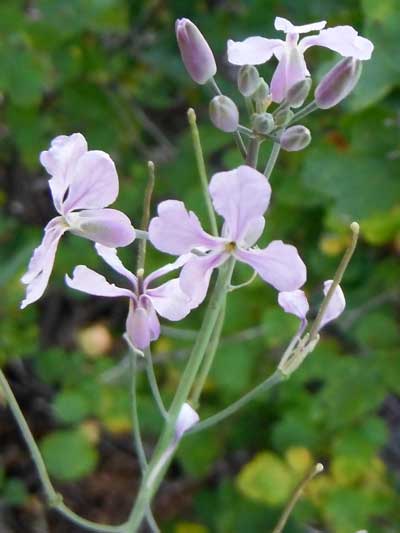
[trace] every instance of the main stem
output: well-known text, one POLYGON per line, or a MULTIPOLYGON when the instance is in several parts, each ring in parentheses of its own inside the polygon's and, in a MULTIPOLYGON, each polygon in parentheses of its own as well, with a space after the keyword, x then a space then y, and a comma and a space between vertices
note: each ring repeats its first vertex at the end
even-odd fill
POLYGON ((161 482, 167 468, 171 461, 173 454, 169 456, 167 460, 164 459, 173 441, 176 423, 179 414, 183 405, 187 400, 208 345, 227 292, 229 288, 235 262, 232 256, 224 267, 220 269, 215 287, 212 293, 201 327, 179 385, 169 410, 168 417, 143 480, 133 509, 126 526, 126 533, 135 533, 139 528, 150 502, 161 482))

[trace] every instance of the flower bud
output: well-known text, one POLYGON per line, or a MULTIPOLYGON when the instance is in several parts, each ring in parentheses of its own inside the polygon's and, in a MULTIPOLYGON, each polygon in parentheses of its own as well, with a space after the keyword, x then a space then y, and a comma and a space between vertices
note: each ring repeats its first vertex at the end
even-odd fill
POLYGON ((209 108, 210 118, 213 124, 219 129, 226 132, 233 132, 237 130, 239 123, 239 112, 235 103, 229 98, 223 95, 218 95, 211 100, 209 108))
POLYGON ((252 97, 258 107, 261 107, 262 109, 266 110, 272 101, 269 86, 261 76, 260 80, 256 90, 253 94, 252 97))
POLYGON ((275 127, 275 123, 273 117, 270 113, 262 113, 258 114, 254 114, 252 117, 252 126, 254 131, 261 134, 267 134, 271 132, 275 127))
POLYGON ((244 65, 239 69, 237 81, 239 91, 243 96, 248 97, 252 96, 258 87, 260 81, 260 77, 258 71, 255 66, 249 65, 244 65))
POLYGON ((293 111, 292 111, 287 107, 283 107, 283 108, 276 112, 273 115, 275 123, 277 127, 283 127, 289 123, 292 119, 294 115, 293 111))
POLYGON ((315 93, 315 101, 318 107, 322 109, 328 109, 336 105, 345 98, 354 88, 360 77, 362 69, 362 61, 348 56, 339 62, 326 74, 317 87, 315 93))
POLYGON ((297 125, 290 127, 284 131, 280 138, 280 144, 283 149, 287 151, 298 151, 303 149, 308 146, 311 141, 311 134, 309 130, 305 127, 301 125, 297 125))
POLYGON ((285 101, 290 107, 297 108, 302 106, 309 93, 311 88, 312 82, 311 78, 308 77, 298 82, 291 87, 288 91, 286 96, 285 101))
POLYGON ((200 84, 204 84, 212 78, 216 73, 217 69, 214 56, 207 42, 202 34, 199 30, 189 19, 183 18, 176 21, 175 27, 177 40, 183 62, 189 74, 196 83, 200 84))

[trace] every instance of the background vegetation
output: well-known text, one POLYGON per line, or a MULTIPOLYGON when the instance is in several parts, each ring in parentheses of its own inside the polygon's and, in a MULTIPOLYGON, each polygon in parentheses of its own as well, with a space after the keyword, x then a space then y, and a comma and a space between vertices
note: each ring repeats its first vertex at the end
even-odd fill
MULTIPOLYGON (((400 124, 399 101, 400 67, 400 12, 398 0, 235 0, 224 1, 94 0, 3 0, 0 5, 0 344, 0 360, 40 445, 50 472, 69 505, 90 519, 114 523, 125 520, 139 480, 139 468, 131 450, 129 400, 123 362, 126 348, 121 340, 127 303, 91 298, 66 289, 62 276, 80 262, 104 271, 89 242, 68 236, 60 248, 52 281, 44 299, 22 312, 18 308, 24 292, 19 281, 33 248, 40 242, 43 225, 53 216, 45 172, 38 163, 38 155, 55 135, 81 131, 91 147, 107 150, 116 161, 121 181, 121 193, 117 205, 135 221, 139 221, 148 158, 157 163, 156 201, 177 197, 199 212, 203 209, 186 120, 186 107, 196 107, 210 173, 239 163, 231 137, 211 128, 207 115, 207 91, 193 85, 180 62, 173 30, 175 17, 188 16, 201 27, 218 57, 220 82, 227 94, 234 96, 234 74, 225 59, 226 41, 256 34, 271 36, 276 14, 300 23, 327 18, 329 25, 351 24, 375 43, 376 50, 354 95, 343 106, 313 115, 304 122, 313 132, 313 144, 301 154, 283 154, 272 178, 273 202, 268 217, 266 241, 279 237, 297 245, 309 268, 308 294, 315 305, 320 301, 321 282, 330 278, 348 241, 348 223, 357 218, 361 225, 361 243, 343 284, 349 306, 341 319, 325 331, 318 349, 293 378, 220 426, 186 440, 155 503, 155 512, 163 531, 177 533, 236 533, 269 531, 297 480, 313 460, 325 463, 327 471, 312 482, 287 527, 287 533, 305 532, 307 524, 325 532, 350 533, 365 527, 371 533, 400 532, 400 356, 399 352, 400 268, 400 124)), ((238 397, 273 370, 294 322, 276 306, 276 292, 258 280, 250 288, 231 294, 223 342, 205 392, 201 413, 213 413, 238 397)), ((37 476, 11 416, 2 405, 0 409, 0 526, 1 532, 74 532, 78 529, 43 508, 37 476)), ((158 374, 167 398, 172 397, 190 341, 166 335, 154 345, 158 374)), ((143 377, 140 381, 140 408, 148 450, 153 446, 160 423, 143 377)), ((308 53, 315 79, 330 66, 332 53, 315 48, 308 53)), ((185 322, 184 328, 197 329, 201 315, 200 309, 185 322)), ((148 259, 148 269, 160 264, 161 257, 152 251, 148 259)), ((125 260, 133 266, 135 252, 124 251, 125 260)))

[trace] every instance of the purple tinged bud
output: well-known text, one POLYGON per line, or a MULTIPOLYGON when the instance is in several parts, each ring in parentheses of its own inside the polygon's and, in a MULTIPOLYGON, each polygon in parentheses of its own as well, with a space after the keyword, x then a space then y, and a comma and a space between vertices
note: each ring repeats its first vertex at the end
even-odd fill
POLYGON ((283 127, 285 126, 293 119, 294 115, 293 111, 288 107, 283 107, 283 108, 274 113, 273 118, 274 116, 274 120, 277 127, 283 127))
POLYGON ((349 95, 356 85, 360 77, 362 69, 362 61, 348 56, 339 62, 326 74, 317 87, 315 93, 315 102, 320 109, 328 109, 336 105, 349 95))
POLYGON ((298 82, 291 87, 288 91, 286 96, 285 101, 290 107, 295 108, 302 106, 309 93, 311 88, 312 82, 311 78, 308 77, 298 82))
POLYGON ((202 85, 209 81, 216 73, 217 69, 215 59, 211 49, 200 31, 189 19, 183 18, 176 21, 175 27, 177 40, 183 62, 189 74, 195 82, 202 85))
POLYGON ((272 99, 269 86, 261 76, 260 80, 256 90, 252 96, 252 98, 255 102, 258 108, 264 111, 266 110, 272 101, 272 99))
POLYGON ((311 134, 309 130, 305 127, 301 125, 297 125, 290 127, 284 131, 280 138, 280 143, 282 148, 287 151, 299 151, 303 149, 309 145, 311 141, 311 134))
POLYGON ((252 117, 252 126, 254 131, 261 134, 267 134, 271 132, 275 128, 275 124, 273 116, 269 113, 262 113, 258 114, 254 114, 252 117))
POLYGON ((243 96, 248 97, 252 96, 258 88, 260 81, 260 76, 258 71, 255 66, 249 65, 245 65, 240 68, 238 74, 237 82, 239 91, 243 96))
POLYGON ((223 95, 220 95, 213 98, 210 103, 209 110, 210 118, 215 127, 225 132, 233 132, 237 130, 239 123, 239 112, 235 103, 229 98, 223 95))

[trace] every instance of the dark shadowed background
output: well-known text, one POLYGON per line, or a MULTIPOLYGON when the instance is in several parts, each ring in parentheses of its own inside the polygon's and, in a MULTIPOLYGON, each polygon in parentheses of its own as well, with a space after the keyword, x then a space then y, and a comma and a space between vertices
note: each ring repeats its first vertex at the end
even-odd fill
MULTIPOLYGON (((370 533, 400 532, 400 332, 399 328, 400 274, 400 73, 400 0, 229 0, 225 1, 33 0, 1 0, 0 11, 0 361, 41 448, 50 473, 69 506, 91 520, 116 523, 126 519, 141 474, 131 445, 129 399, 124 362, 126 347, 121 339, 127 302, 92 298, 65 288, 62 277, 80 262, 111 275, 96 257, 91 242, 67 235, 60 247, 50 285, 43 300, 23 311, 18 310, 24 292, 19 280, 48 220, 54 215, 44 171, 37 157, 54 136, 79 131, 87 137, 90 148, 107 150, 118 165, 121 193, 116 205, 138 223, 146 177, 146 161, 151 158, 157 165, 156 201, 176 197, 204 216, 204 209, 186 121, 186 109, 192 105, 197 111, 210 173, 237 165, 240 161, 231 137, 212 128, 207 115, 209 91, 194 85, 182 66, 175 41, 174 19, 189 16, 203 31, 215 52, 219 66, 218 81, 228 95, 236 98, 234 70, 225 61, 226 40, 256 35, 276 36, 272 21, 277 14, 300 24, 327 18, 329 25, 352 24, 377 46, 353 97, 332 110, 316 113, 303 121, 313 132, 313 142, 303 153, 282 154, 272 178, 273 200, 267 218, 265 242, 278 238, 296 244, 310 269, 307 290, 314 308, 319 304, 322 281, 331 277, 349 240, 348 224, 355 219, 361 223, 361 242, 343 283, 348 305, 340 320, 324 331, 320 346, 294 377, 218 427, 186 439, 155 502, 154 511, 164 533, 241 533, 270 531, 294 485, 314 461, 323 461, 327 471, 311 483, 288 524, 287 533, 314 531, 349 533, 365 528, 370 533)), ((276 306, 276 292, 258 279, 249 288, 231 294, 222 344, 204 394, 200 415, 212 414, 250 389, 272 371, 297 322, 276 306)), ((45 508, 36 471, 0 394, 0 533, 74 533, 80 530, 45 508)), ((167 401, 173 395, 191 341, 166 334, 154 345, 157 373, 167 401)), ((146 447, 150 452, 161 424, 142 375, 139 382, 139 402, 146 447)), ((332 52, 312 48, 307 57, 315 80, 332 65, 332 52)), ((202 315, 202 307, 177 328, 197 329, 202 315)), ((121 253, 128 266, 135 267, 136 246, 121 253)), ((159 265, 164 259, 152 249, 148 256, 148 270, 159 265)), ((250 273, 244 266, 237 277, 245 280, 250 273)), ((273 70, 267 65, 261 69, 267 80, 273 70)), ((265 145, 261 159, 264 164, 269 148, 265 145)))

